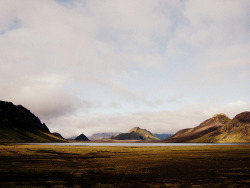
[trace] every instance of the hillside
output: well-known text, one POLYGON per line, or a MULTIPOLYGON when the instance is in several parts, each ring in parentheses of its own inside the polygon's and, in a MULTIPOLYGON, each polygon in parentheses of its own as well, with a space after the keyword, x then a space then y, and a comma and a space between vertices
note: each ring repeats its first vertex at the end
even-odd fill
POLYGON ((250 141, 250 112, 242 112, 234 117, 233 119, 224 126, 217 131, 214 132, 207 135, 207 136, 200 138, 200 140, 204 140, 205 141, 210 139, 208 138, 212 138, 212 142, 225 143, 249 143, 250 141))
POLYGON ((194 128, 188 129, 184 129, 179 131, 171 137, 164 140, 166 142, 181 142, 214 143, 241 143, 250 142, 250 136, 249 132, 250 122, 250 112, 243 112, 234 117, 232 120, 223 114, 218 114, 207 120, 203 122, 198 126, 194 128))
POLYGON ((62 135, 61 134, 57 132, 53 132, 52 135, 53 135, 60 138, 64 139, 62 135))
POLYGON ((112 139, 123 140, 140 140, 155 141, 160 139, 156 137, 150 132, 145 129, 142 129, 138 127, 136 127, 132 129, 127 133, 123 133, 113 136, 112 139))
POLYGON ((27 109, 20 105, 17 105, 17 106, 10 102, 0 101, 0 142, 64 142, 65 140, 64 139, 52 134, 44 123, 41 123, 41 122, 38 117, 37 117, 27 109))

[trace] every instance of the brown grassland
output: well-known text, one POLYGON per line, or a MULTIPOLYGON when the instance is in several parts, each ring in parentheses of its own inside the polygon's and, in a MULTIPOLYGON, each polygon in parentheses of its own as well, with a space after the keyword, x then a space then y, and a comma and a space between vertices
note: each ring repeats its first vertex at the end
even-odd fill
POLYGON ((59 146, 37 145, 9 145, 0 145, 0 187, 250 187, 250 145, 191 146, 148 147, 121 147, 59 146))

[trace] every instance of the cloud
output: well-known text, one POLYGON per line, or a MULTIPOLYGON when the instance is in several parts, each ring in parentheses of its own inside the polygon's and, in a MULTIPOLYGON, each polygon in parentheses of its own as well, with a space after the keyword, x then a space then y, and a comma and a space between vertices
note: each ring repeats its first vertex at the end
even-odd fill
MULTIPOLYGON (((2 51, 0 63, 4 82, 9 84, 3 84, 11 96, 14 91, 21 91, 20 96, 24 95, 28 98, 38 99, 37 97, 33 98, 32 89, 40 88, 44 91, 44 95, 58 95, 66 92, 63 88, 66 84, 69 85, 74 82, 97 84, 108 88, 112 91, 128 100, 134 101, 140 101, 146 105, 150 105, 154 103, 147 99, 143 91, 133 90, 127 87, 125 83, 117 78, 122 72, 126 73, 130 68, 137 64, 141 67, 152 67, 158 60, 153 63, 154 59, 160 58, 147 54, 142 50, 134 57, 124 52, 130 48, 133 40, 133 45, 137 45, 137 49, 144 48, 145 43, 141 39, 150 39, 149 35, 155 35, 157 25, 162 25, 163 29, 161 35, 167 30, 169 20, 164 19, 164 15, 153 9, 159 5, 150 1, 128 1, 121 4, 114 1, 112 7, 109 6, 110 2, 106 1, 98 2, 104 5, 100 8, 94 6, 96 2, 87 0, 86 5, 76 2, 70 5, 64 3, 60 5, 53 1, 29 1, 21 2, 11 1, 4 5, 6 16, 1 19, 5 22, 9 20, 9 26, 18 18, 20 27, 18 27, 7 30, 1 35, 0 50, 2 51), (120 32, 115 33, 117 39, 113 45, 107 35, 111 31, 104 28, 119 28, 120 32), (124 43, 123 34, 127 35, 126 40, 131 39, 132 41, 126 44, 119 44, 120 38, 124 43), (54 76, 61 79, 60 83, 53 83, 54 76), (43 84, 38 80, 45 80, 52 83, 47 85, 43 84), (116 48, 127 46, 121 52, 116 48), (131 24, 131 17, 137 17, 131 24), (123 21, 120 21, 116 16, 120 16, 123 21), (138 58, 141 56, 146 56, 146 58, 138 58)), ((65 94, 62 99, 69 98, 69 102, 73 98, 72 94, 65 94)), ((19 98, 21 104, 23 99, 19 98)))
POLYGON ((83 128, 89 134, 98 130, 109 130, 113 128, 126 131, 130 126, 140 124, 153 131, 163 130, 173 132, 180 128, 195 125, 217 111, 223 111, 236 114, 244 109, 249 102, 249 45, 249 1, 245 0, 239 1, 196 1, 132 0, 123 1, 109 0, 96 0, 76 1, 30 0, 20 1, 0 1, 0 99, 9 101, 26 106, 43 120, 52 130, 67 130, 68 134, 79 133, 83 128), (226 106, 231 101, 244 101, 245 105, 237 106, 233 112, 232 106, 226 106))
POLYGON ((122 39, 122 34, 128 36, 128 38, 132 37, 135 41, 137 43, 147 44, 142 39, 146 40, 150 39, 150 35, 160 36, 168 34, 171 23, 170 19, 164 15, 162 11, 156 11, 161 8, 163 1, 138 0, 136 1, 130 0, 126 1, 118 2, 114 0, 110 1, 93 1, 87 1, 86 6, 89 12, 89 14, 94 16, 99 23, 101 27, 106 28, 108 32, 114 29, 113 35, 114 33, 115 37, 119 36, 118 39, 122 39), (98 3, 98 7, 95 5, 98 3))
POLYGON ((79 98, 69 94, 64 91, 60 78, 56 77, 48 77, 46 78, 39 78, 39 80, 35 78, 30 79, 15 83, 11 83, 5 80, 5 82, 1 84, 3 89, 1 93, 2 99, 3 100, 11 101, 16 104, 20 104, 24 106, 29 109, 45 121, 48 119, 53 118, 71 113, 76 113, 79 109, 89 111, 87 110, 93 106, 90 102, 82 100, 79 98), (21 83, 23 85, 18 85, 21 83))
POLYGON ((184 94, 180 93, 179 94, 172 96, 167 100, 170 102, 177 102, 181 101, 184 97, 184 94))
MULTIPOLYGON (((236 44, 241 43, 243 44, 248 37, 250 20, 246 13, 249 11, 249 1, 244 0, 240 2, 232 1, 206 1, 202 2, 194 0, 195 1, 185 1, 180 13, 181 17, 181 22, 177 22, 176 30, 168 43, 166 52, 169 57, 173 56, 178 57, 179 54, 188 56, 192 53, 199 53, 204 59, 203 53, 208 50, 212 49, 218 52, 226 47, 236 44)), ((213 54, 208 54, 213 56, 213 54)))

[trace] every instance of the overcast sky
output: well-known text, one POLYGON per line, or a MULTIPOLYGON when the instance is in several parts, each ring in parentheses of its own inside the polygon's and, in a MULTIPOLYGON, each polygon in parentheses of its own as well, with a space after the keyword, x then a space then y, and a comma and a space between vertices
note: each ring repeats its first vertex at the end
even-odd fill
POLYGON ((147 129, 154 133, 174 133, 179 129, 197 126, 206 119, 218 113, 224 113, 231 118, 241 112, 250 110, 250 0, 93 0, 0 0, 0 100, 8 101, 22 105, 30 110, 44 122, 52 132, 59 132, 65 137, 74 136, 83 133, 89 136, 93 133, 100 132, 126 132, 136 126, 147 129))

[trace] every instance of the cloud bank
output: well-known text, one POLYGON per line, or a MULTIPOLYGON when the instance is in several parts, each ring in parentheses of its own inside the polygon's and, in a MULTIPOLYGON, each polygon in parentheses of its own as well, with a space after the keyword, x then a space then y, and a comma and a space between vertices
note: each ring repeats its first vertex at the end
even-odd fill
POLYGON ((207 1, 172 0, 168 1, 160 0, 129 0, 125 1, 107 0, 79 0, 69 1, 43 0, 6 1, 2 0, 0 4, 0 99, 20 104, 28 108, 37 115, 46 123, 51 130, 61 132, 64 136, 69 136, 83 132, 92 133, 112 130, 117 131, 125 131, 138 124, 152 131, 161 132, 173 132, 181 128, 192 127, 215 113, 223 112, 232 117, 238 113, 249 109, 250 49, 249 28, 250 22, 249 14, 250 8, 250 2, 246 0, 236 1, 232 0, 224 1, 213 0, 207 1))

